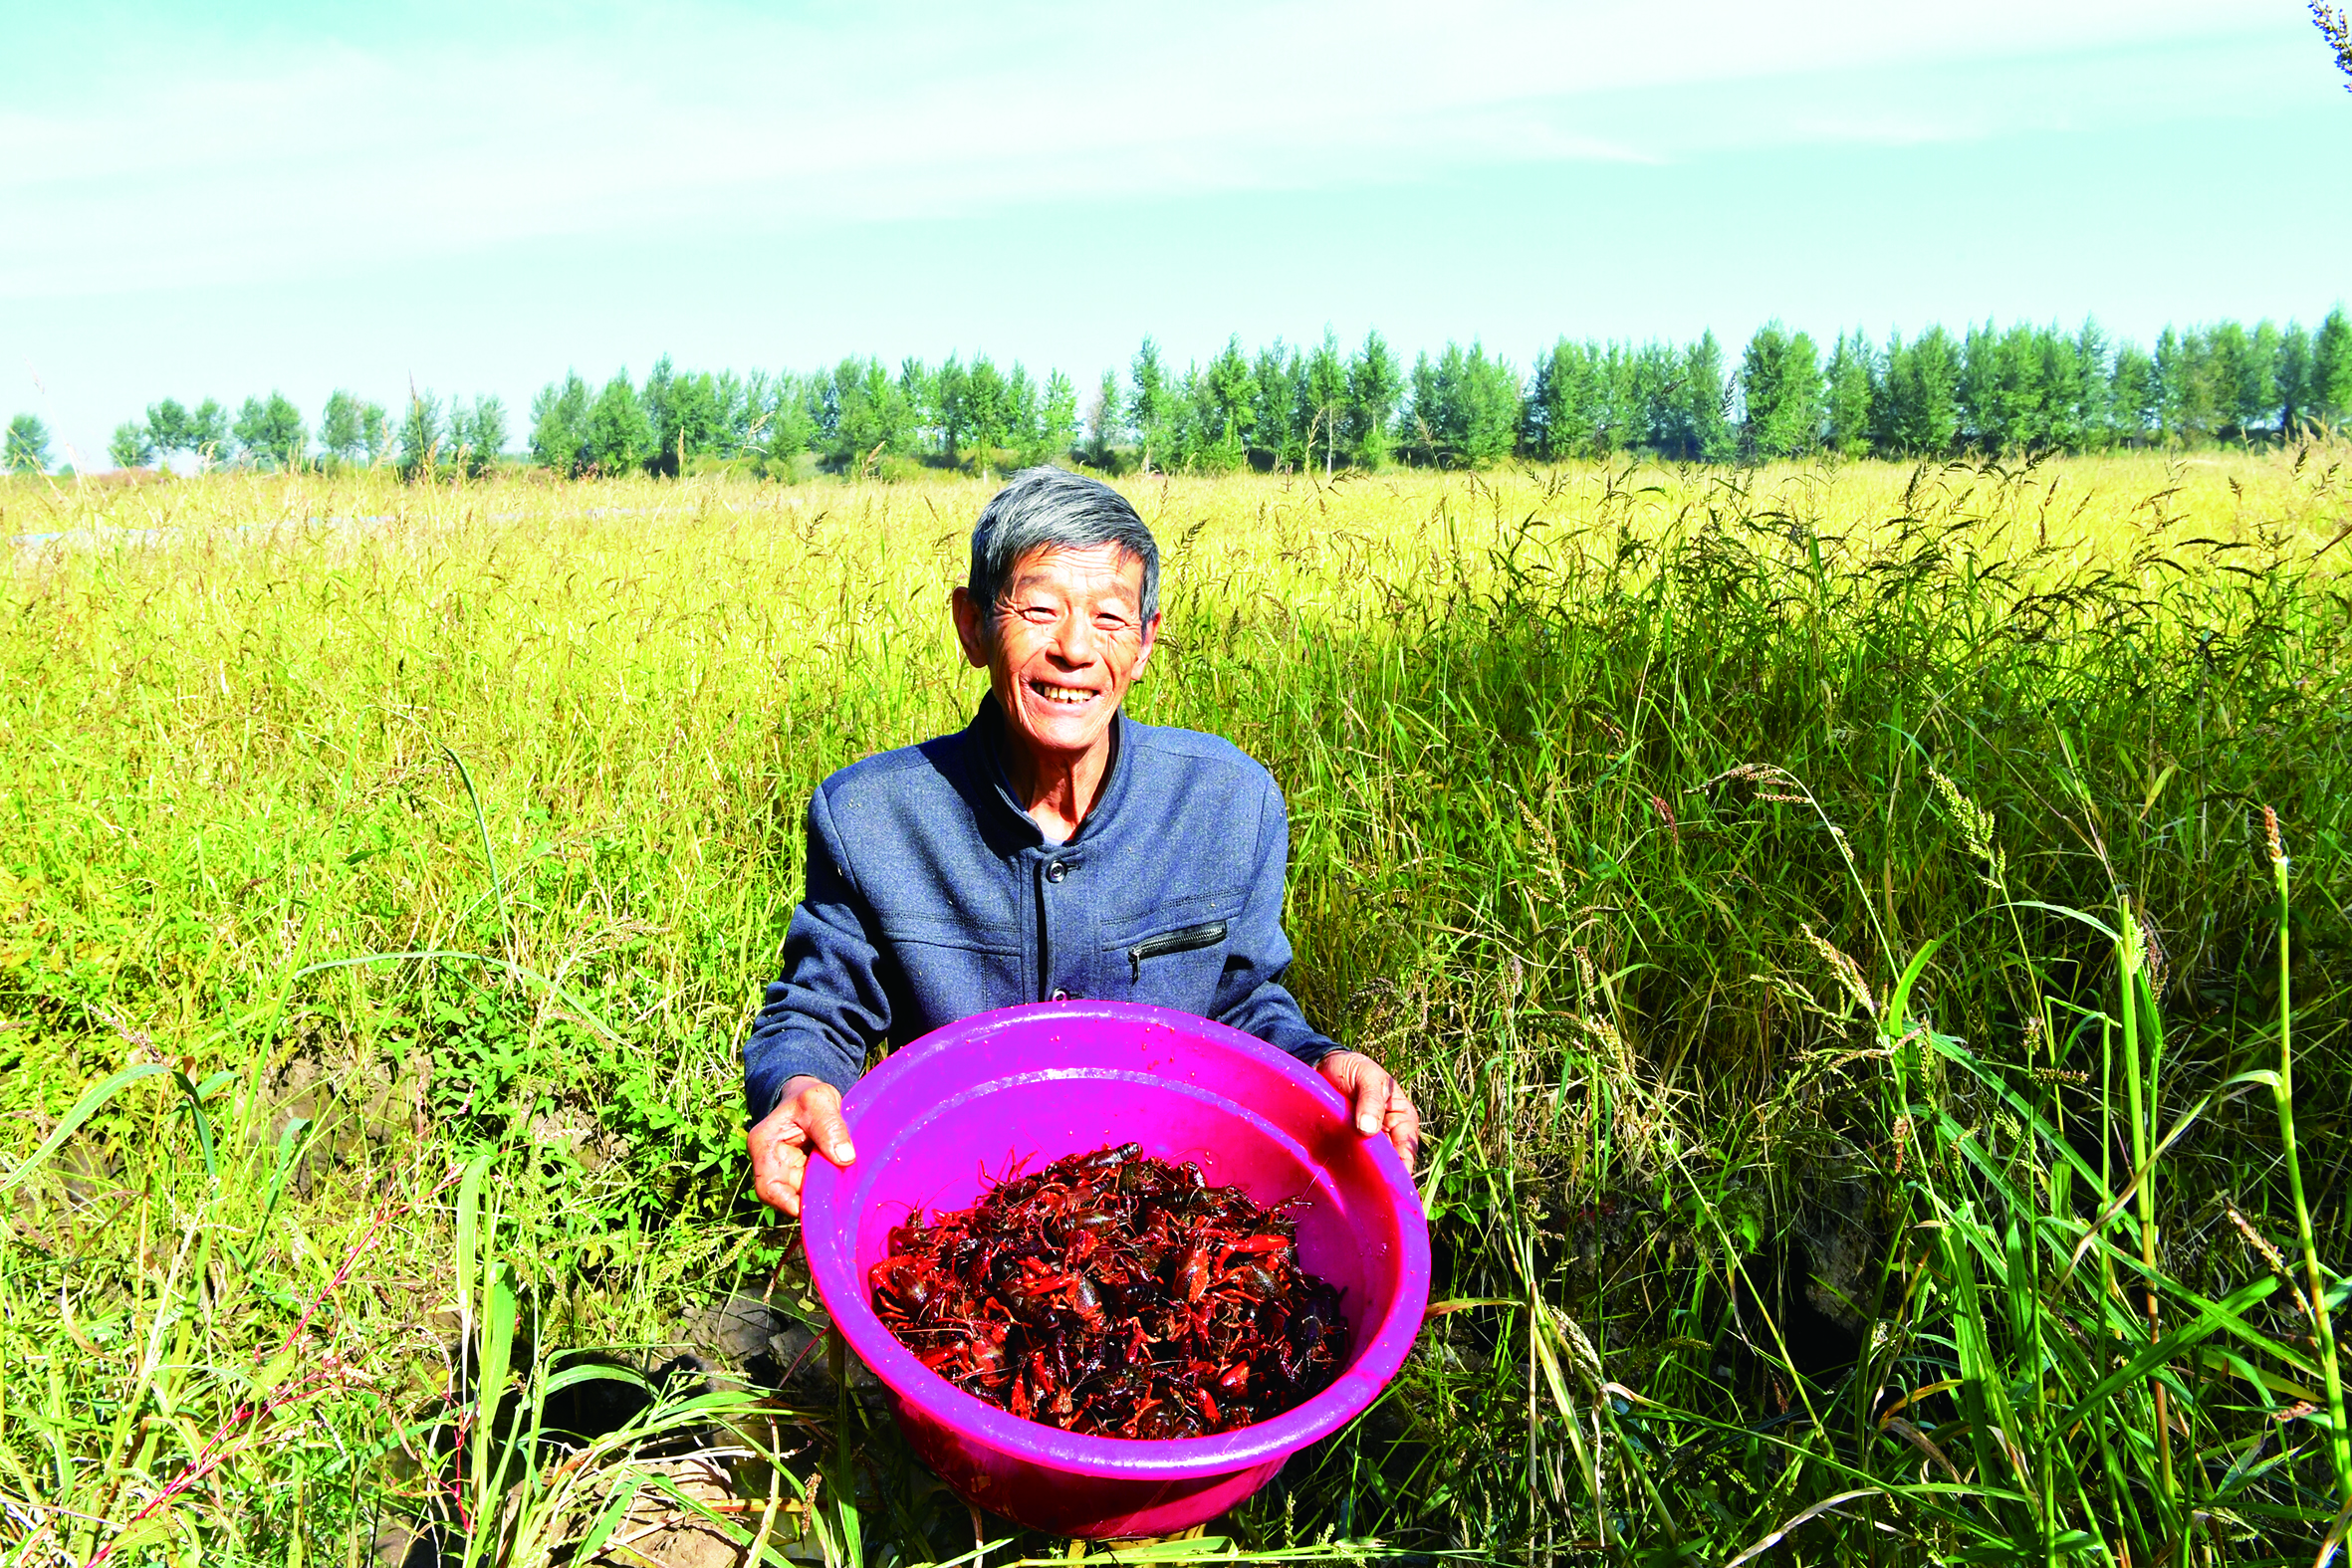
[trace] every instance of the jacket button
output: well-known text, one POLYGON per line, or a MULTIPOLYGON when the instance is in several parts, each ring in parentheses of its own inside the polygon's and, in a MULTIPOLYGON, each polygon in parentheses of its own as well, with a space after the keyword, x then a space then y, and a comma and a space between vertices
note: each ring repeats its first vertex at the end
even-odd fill
POLYGON ((1066 863, 1057 860, 1048 864, 1046 871, 1047 878, 1050 882, 1058 883, 1064 879, 1068 869, 1066 863))
POLYGON ((1068 991, 1061 989, 1057 989, 1053 994, 1051 1000, 1055 1002, 1065 1002, 1070 1000, 1068 991))

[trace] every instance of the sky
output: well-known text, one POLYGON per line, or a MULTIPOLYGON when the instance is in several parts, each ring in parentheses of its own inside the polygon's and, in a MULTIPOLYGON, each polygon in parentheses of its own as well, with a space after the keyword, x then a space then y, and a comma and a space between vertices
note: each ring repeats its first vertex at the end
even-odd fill
POLYGON ((1380 333, 1406 352, 1476 338, 1522 365, 1557 337, 1688 337, 1710 329, 1735 346, 1768 319, 1815 334, 2086 318, 2145 341, 2168 322, 2317 318, 2352 294, 2352 100, 2299 0, 1990 0, 1936 8, 1862 0, 1689 0, 1677 6, 1573 0, 901 3, 411 4, 0 0, 0 418, 30 410, 94 470, 112 429, 155 399, 287 392, 310 418, 335 386, 389 404, 418 391, 505 397, 519 431, 532 393, 574 367, 595 380, 670 353, 682 368, 811 368, 848 354, 990 354, 1091 383, 1150 335, 1180 363, 1223 346, 1380 333))

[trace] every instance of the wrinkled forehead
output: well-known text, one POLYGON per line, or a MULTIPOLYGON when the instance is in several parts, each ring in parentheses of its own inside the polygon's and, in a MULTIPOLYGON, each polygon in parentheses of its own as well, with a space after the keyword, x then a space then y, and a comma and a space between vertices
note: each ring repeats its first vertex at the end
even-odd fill
POLYGON ((1043 593, 1064 598, 1094 600, 1117 599, 1133 607, 1141 601, 1145 570, 1142 559, 1115 542, 1086 547, 1041 546, 1020 557, 1006 577, 1001 602, 1018 595, 1043 593))

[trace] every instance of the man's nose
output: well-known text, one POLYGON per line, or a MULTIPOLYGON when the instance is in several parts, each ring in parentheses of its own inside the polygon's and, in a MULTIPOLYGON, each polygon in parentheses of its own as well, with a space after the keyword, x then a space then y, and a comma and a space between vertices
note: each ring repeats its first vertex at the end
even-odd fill
POLYGON ((1096 633, 1087 617, 1079 615, 1064 618, 1055 651, 1061 662, 1074 666, 1084 666, 1096 662, 1098 654, 1096 633))

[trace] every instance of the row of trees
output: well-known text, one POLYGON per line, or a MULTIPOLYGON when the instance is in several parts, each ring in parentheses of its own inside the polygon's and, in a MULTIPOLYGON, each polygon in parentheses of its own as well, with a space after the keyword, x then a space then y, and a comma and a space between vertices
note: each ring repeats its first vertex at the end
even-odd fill
MULTIPOLYGON (((1839 336, 1824 360, 1806 335, 1767 326, 1751 341, 1741 371, 1740 455, 1756 458, 1798 456, 1822 448, 1844 455, 1911 457, 1966 449, 1988 452, 2087 451, 2127 445, 2269 441, 2352 414, 2352 322, 2339 307, 2314 332, 2262 322, 2250 330, 2233 322, 2161 334, 2152 351, 2108 339, 2093 322, 2070 334, 2051 328, 1983 326, 1956 338, 1939 329, 1876 348, 1859 334, 1839 336)), ((1537 388, 1568 412, 1547 455, 1610 445, 1608 393, 1578 392, 1597 376, 1565 344, 1537 367, 1537 388)))
POLYGON ((233 464, 266 470, 391 464, 410 475, 448 470, 478 475, 506 452, 510 434, 503 404, 494 394, 444 405, 430 393, 412 394, 402 417, 395 421, 382 406, 338 388, 324 404, 315 437, 296 405, 279 392, 245 399, 234 415, 211 397, 190 408, 170 397, 148 405, 144 420, 118 425, 109 443, 109 457, 118 469, 145 468, 183 454, 205 467, 233 464))
POLYGON ((1771 323, 1757 331, 1735 366, 1711 333, 1690 343, 1559 340, 1525 373, 1477 343, 1417 356, 1409 371, 1377 332, 1347 352, 1328 335, 1309 348, 1276 342, 1248 354, 1237 337, 1206 362, 1175 370, 1147 337, 1123 379, 1107 372, 1080 417, 1073 385, 1058 370, 1039 383, 1019 362, 1002 371, 986 355, 937 365, 853 357, 813 375, 677 371, 665 357, 638 388, 623 371, 595 390, 574 373, 533 400, 532 457, 560 473, 675 472, 703 461, 742 461, 777 469, 810 459, 846 470, 891 457, 1002 469, 1064 454, 1098 465, 1201 471, 1481 464, 1516 455, 1545 461, 1639 453, 1677 462, 1763 461, 1826 453, 1906 459, 1963 452, 2090 452, 2122 447, 2269 442, 2352 416, 2352 320, 2338 307, 2314 331, 2264 322, 2164 330, 2152 350, 2083 327, 1933 328, 1913 338, 1840 335, 1825 356, 1809 336, 1771 323))
MULTIPOLYGON (((1790 459, 1816 453, 1893 458, 2269 441, 2352 417, 2352 319, 2338 306, 2316 328, 2226 322, 2161 334, 2152 349, 2112 339, 2097 327, 1986 326, 1873 340, 1841 334, 1824 353, 1809 336, 1772 323, 1756 332, 1735 365, 1711 333, 1690 343, 1558 340, 1525 372, 1476 343, 1418 355, 1409 369, 1377 332, 1349 352, 1328 333, 1311 346, 1276 342, 1246 353, 1237 336, 1208 361, 1176 368, 1147 337, 1123 376, 1107 371, 1083 406, 1068 376, 952 355, 939 365, 853 356, 814 373, 680 371, 664 356, 640 385, 623 370, 596 387, 575 373, 545 387, 532 402, 528 457, 559 474, 674 473, 721 462, 787 475, 813 463, 846 471, 913 462, 1001 469, 1066 456, 1101 467, 1204 471, 1482 464, 1513 456, 1547 461, 1636 453, 1691 463, 1790 459)), ((187 456, 206 466, 389 465, 410 476, 479 473, 508 454, 510 431, 501 400, 412 394, 398 415, 338 389, 311 430, 294 404, 276 391, 238 407, 163 399, 115 432, 109 456, 127 469, 187 456)), ((23 414, 8 429, 5 464, 18 472, 49 467, 48 431, 23 414)))
POLYGON ((988 466, 1034 463, 1070 452, 1078 434, 1076 394, 1068 378, 1057 370, 1039 383, 1019 361, 1002 370, 985 354, 966 362, 953 355, 935 369, 910 358, 894 372, 877 359, 850 357, 815 375, 677 371, 665 355, 638 388, 622 370, 596 390, 575 372, 543 389, 532 404, 531 457, 564 474, 636 470, 672 475, 701 459, 748 459, 787 468, 806 455, 844 469, 890 457, 931 456, 955 466, 969 460, 988 466))

